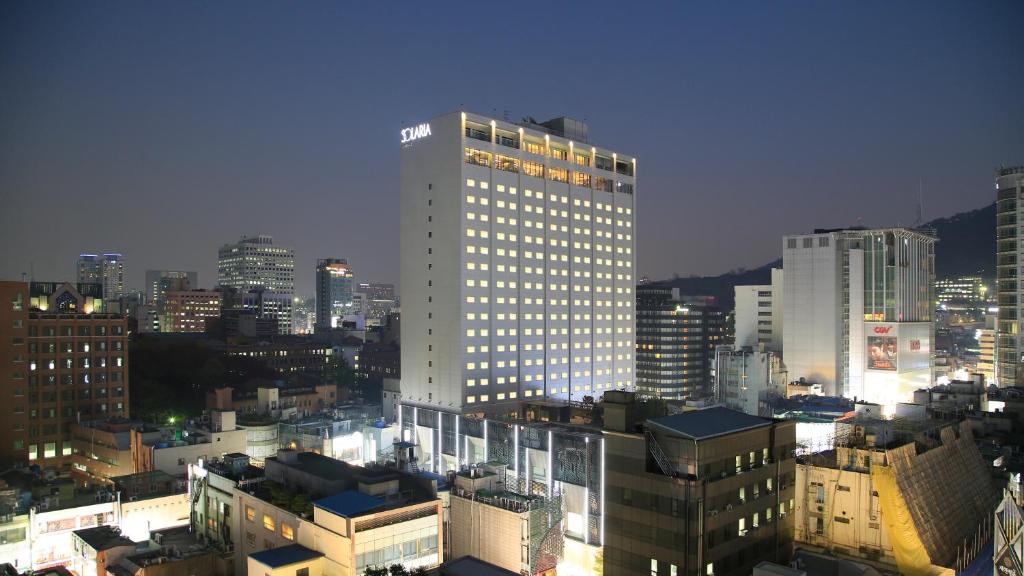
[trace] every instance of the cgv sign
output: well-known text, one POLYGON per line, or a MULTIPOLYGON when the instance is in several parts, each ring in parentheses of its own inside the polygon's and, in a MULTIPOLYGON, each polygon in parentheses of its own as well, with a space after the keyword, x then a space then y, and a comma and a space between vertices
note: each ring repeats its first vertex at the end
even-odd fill
POLYGON ((405 128, 400 131, 402 144, 409 143, 419 139, 427 137, 431 135, 431 129, 429 123, 424 123, 413 127, 405 128))

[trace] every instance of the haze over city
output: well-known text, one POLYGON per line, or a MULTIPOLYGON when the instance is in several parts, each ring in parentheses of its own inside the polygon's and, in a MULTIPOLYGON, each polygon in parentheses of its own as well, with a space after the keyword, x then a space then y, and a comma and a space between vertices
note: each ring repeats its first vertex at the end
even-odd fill
POLYGON ((459 107, 513 120, 567 115, 588 121, 591 143, 609 143, 638 158, 638 274, 658 278, 757 266, 780 256, 780 235, 835 225, 913 225, 922 195, 924 221, 991 203, 993 170, 1024 158, 1024 75, 1020 74, 1022 3, 703 3, 662 6, 616 2, 499 5, 488 3, 416 4, 86 3, 18 2, 0 6, 0 189, 3 199, 1 276, 56 280, 70 277, 80 251, 124 252, 130 289, 140 289, 145 268, 198 269, 202 286, 215 284, 217 247, 247 234, 272 234, 276 243, 296 249, 296 294, 312 294, 315 259, 344 254, 361 280, 397 282, 399 129, 459 107))

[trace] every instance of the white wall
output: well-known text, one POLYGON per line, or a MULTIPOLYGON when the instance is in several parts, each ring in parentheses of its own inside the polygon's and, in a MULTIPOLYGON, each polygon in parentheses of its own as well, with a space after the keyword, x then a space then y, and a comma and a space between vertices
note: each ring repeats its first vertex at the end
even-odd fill
POLYGON ((835 234, 783 237, 784 285, 783 293, 784 303, 783 346, 785 363, 791 380, 798 380, 802 377, 822 385, 828 396, 842 391, 842 383, 836 381, 840 374, 842 346, 841 300, 843 286, 835 234), (790 237, 796 240, 796 248, 787 248, 787 241, 790 237), (821 246, 821 238, 828 238, 828 246, 821 246), (804 248, 804 239, 809 239, 812 246, 804 248))

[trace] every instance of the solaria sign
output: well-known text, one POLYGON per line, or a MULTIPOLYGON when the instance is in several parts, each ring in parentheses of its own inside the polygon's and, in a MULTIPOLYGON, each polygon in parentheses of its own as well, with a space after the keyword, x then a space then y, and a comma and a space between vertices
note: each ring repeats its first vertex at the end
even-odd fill
POLYGON ((400 131, 401 137, 401 143, 404 144, 412 142, 419 139, 427 137, 431 135, 431 129, 429 123, 425 123, 412 127, 405 128, 400 131))

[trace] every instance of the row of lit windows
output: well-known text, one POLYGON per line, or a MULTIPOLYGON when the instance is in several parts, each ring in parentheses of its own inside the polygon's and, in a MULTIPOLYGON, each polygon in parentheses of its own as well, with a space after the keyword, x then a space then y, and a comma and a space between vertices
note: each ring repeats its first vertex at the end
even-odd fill
MULTIPOLYGON (((464 161, 469 164, 488 167, 492 166, 497 170, 516 173, 521 171, 530 176, 544 178, 545 165, 541 163, 496 153, 492 153, 467 147, 464 150, 464 161)), ((573 170, 573 183, 578 186, 590 187, 593 179, 594 188, 610 192, 614 181, 603 176, 593 176, 589 173, 573 170)), ((569 169, 553 166, 547 166, 547 176, 550 180, 562 182, 569 182, 569 169)), ((576 154, 576 164, 591 167, 589 155, 576 154)), ((567 155, 564 150, 550 148, 553 158, 561 160, 567 160, 567 155)), ((621 161, 622 169, 617 171, 621 174, 632 176, 632 170, 627 163, 621 161)), ((611 170, 610 166, 599 166, 599 168, 611 170)))
MULTIPOLYGON (((467 396, 466 399, 467 404, 473 404, 477 402, 486 402, 490 401, 490 394, 483 394, 478 397, 474 395, 467 396)), ((549 388, 548 395, 555 396, 559 394, 569 394, 569 386, 566 386, 549 388)), ((517 392, 510 392, 508 393, 496 393, 494 398, 498 401, 517 398, 517 392)), ((611 382, 595 383, 592 390, 611 389, 613 386, 611 382)), ((524 390, 524 397, 543 396, 543 390, 524 390)), ((591 385, 575 385, 573 388, 575 392, 591 392, 591 385)), ((631 381, 624 380, 616 382, 615 386, 621 389, 631 385, 631 381)))
MULTIPOLYGON (((484 190, 489 190, 489 182, 467 179, 466 184, 469 188, 479 187, 484 190)), ((530 189, 524 189, 524 197, 545 200, 545 194, 541 191, 534 192, 530 189)), ((517 188, 511 186, 507 188, 501 184, 497 184, 494 189, 500 193, 506 192, 511 195, 517 195, 517 188)), ((559 202, 563 204, 568 204, 568 197, 564 195, 549 194, 547 198, 550 202, 559 202)), ((612 211, 613 205, 595 201, 594 205, 596 209, 608 212, 612 211)), ((591 204, 590 200, 574 198, 573 205, 589 208, 591 204)), ((620 214, 631 215, 633 210, 628 207, 618 206, 615 211, 620 214)), ((488 205, 488 200, 486 196, 479 199, 481 205, 488 205)), ((474 203, 476 198, 472 196, 467 196, 467 203, 474 203)), ((495 202, 498 207, 504 207, 504 201, 499 199, 495 202)), ((511 209, 515 210, 515 203, 510 203, 511 209)))

